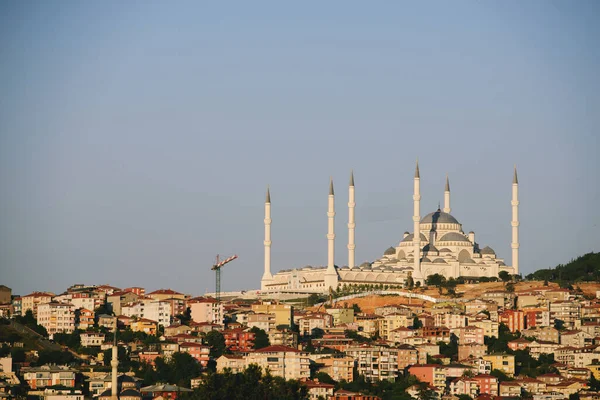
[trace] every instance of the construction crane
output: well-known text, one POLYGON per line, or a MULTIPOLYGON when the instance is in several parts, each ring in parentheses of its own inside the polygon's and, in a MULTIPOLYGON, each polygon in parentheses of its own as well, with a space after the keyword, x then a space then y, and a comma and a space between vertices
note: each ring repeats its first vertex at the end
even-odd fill
POLYGON ((226 259, 221 261, 219 255, 217 255, 215 264, 212 266, 211 270, 214 270, 216 273, 216 300, 220 302, 220 295, 221 289, 220 291, 221 283, 221 268, 225 265, 234 260, 238 258, 238 256, 234 255, 226 259))

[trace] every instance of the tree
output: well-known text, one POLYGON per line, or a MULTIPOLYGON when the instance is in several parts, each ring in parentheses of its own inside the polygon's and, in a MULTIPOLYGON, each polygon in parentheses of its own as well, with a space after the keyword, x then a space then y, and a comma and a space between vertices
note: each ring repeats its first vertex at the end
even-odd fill
POLYGON ((414 280, 411 275, 409 275, 405 283, 406 288, 410 289, 408 290, 413 290, 415 284, 414 280))
POLYGON ((501 271, 498 273, 498 277, 504 282, 508 282, 511 278, 510 274, 506 271, 501 271))
POLYGON ((514 283, 510 282, 506 284, 506 291, 510 293, 513 293, 515 291, 515 287, 514 283))
POLYGON ((253 348, 255 349, 259 349, 270 346, 270 342, 268 334, 263 330, 255 326, 250 329, 250 333, 251 332, 255 334, 254 344, 253 348))
POLYGON ((222 333, 217 331, 211 331, 207 333, 205 338, 207 343, 211 348, 210 352, 210 356, 216 359, 226 352, 226 348, 225 339, 222 333))
POLYGON ((181 324, 183 325, 187 325, 190 323, 191 319, 191 308, 189 307, 188 306, 184 312, 184 313, 176 315, 176 319, 177 317, 179 319, 181 324))
POLYGON ((497 378, 499 382, 509 381, 514 380, 511 378, 502 371, 497 369, 495 369, 491 371, 490 375, 491 375, 497 378))
POLYGON ((320 382, 328 384, 336 384, 336 382, 331 376, 324 372, 319 372, 315 374, 314 379, 316 379, 320 382))
POLYGON ((362 311, 359 305, 355 303, 353 303, 352 307, 354 311, 354 313, 355 315, 362 312, 362 311))
POLYGON ((430 286, 434 286, 440 288, 446 283, 446 278, 442 275, 441 275, 437 273, 435 274, 429 275, 426 280, 426 284, 430 286))
POLYGON ((416 316, 413 318, 413 322, 412 327, 414 329, 418 329, 422 327, 423 325, 422 321, 416 316))

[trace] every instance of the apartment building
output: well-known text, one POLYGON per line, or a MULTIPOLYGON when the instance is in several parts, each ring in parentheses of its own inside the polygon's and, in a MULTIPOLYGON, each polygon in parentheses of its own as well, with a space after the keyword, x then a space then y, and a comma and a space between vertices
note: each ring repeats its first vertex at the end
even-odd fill
POLYGON ((482 357, 487 354, 487 346, 483 344, 469 343, 471 344, 458 344, 458 361, 462 361, 471 357, 478 358, 482 357))
POLYGON ((497 369, 512 377, 515 373, 515 356, 507 354, 489 354, 482 357, 485 360, 491 362, 492 366, 492 370, 497 369))
POLYGON ((400 327, 405 327, 412 326, 413 320, 412 318, 406 315, 397 313, 392 313, 381 317, 377 320, 378 324, 378 330, 380 337, 386 340, 391 341, 393 340, 392 335, 392 331, 400 327))
POLYGON ((54 366, 45 365, 40 367, 31 367, 22 369, 23 378, 27 382, 31 389, 46 388, 44 387, 59 385, 71 388, 75 386, 75 376, 77 371, 64 366, 54 366))
POLYGON ((30 294, 21 297, 21 312, 23 316, 29 310, 31 310, 35 318, 38 312, 38 305, 48 303, 52 301, 54 294, 46 292, 34 292, 30 294))
POLYGON ((446 370, 444 366, 436 364, 418 364, 412 366, 408 368, 408 373, 418 378, 421 382, 425 382, 432 386, 440 389, 444 389, 446 385, 446 370))
POLYGON ((192 343, 187 342, 179 344, 179 351, 184 352, 189 354, 200 363, 203 367, 207 366, 210 359, 210 346, 203 345, 198 343, 192 343))
POLYGON ((526 329, 520 333, 523 335, 521 336, 532 337, 545 342, 559 343, 559 338, 560 338, 558 330, 549 326, 544 327, 535 327, 526 329))
POLYGON ((143 299, 132 303, 126 304, 121 306, 122 315, 132 317, 144 318, 158 323, 158 325, 165 327, 170 325, 171 320, 170 309, 170 303, 152 299, 143 299))
POLYGON ((245 359, 246 365, 255 364, 259 365, 264 371, 268 368, 272 375, 282 377, 286 379, 301 379, 310 377, 310 361, 309 354, 300 351, 294 348, 283 346, 270 346, 248 354, 245 359))
POLYGON ((75 327, 75 309, 73 305, 68 303, 52 302, 37 304, 37 312, 38 314, 37 318, 38 324, 45 328, 51 337, 54 333, 70 333, 74 331, 75 327))
POLYGON ((455 329, 454 332, 458 337, 460 344, 469 344, 473 343, 478 344, 484 344, 484 329, 476 326, 466 326, 466 327, 455 329))
POLYGON ((257 304, 252 304, 251 308, 253 312, 257 313, 270 314, 275 314, 275 323, 276 327, 281 325, 285 325, 291 327, 293 323, 293 315, 294 309, 292 305, 286 304, 281 304, 273 302, 264 302, 257 304))
POLYGON ((319 370, 326 373, 333 379, 337 381, 344 380, 348 382, 353 382, 353 371, 355 364, 355 358, 348 356, 339 356, 335 355, 321 358, 317 361, 324 366, 319 370))
POLYGON ((191 312, 191 317, 193 321, 198 323, 207 322, 217 324, 223 324, 224 317, 223 308, 223 304, 217 301, 216 299, 208 297, 199 297, 188 300, 188 306, 191 312))
POLYGON ((76 328, 82 330, 86 330, 94 326, 95 322, 95 312, 84 308, 82 308, 75 311, 76 323, 76 328))
POLYGON ((525 315, 523 311, 515 310, 505 310, 504 312, 500 313, 499 317, 499 321, 505 324, 511 332, 515 332, 524 330, 526 328, 525 323, 525 315))
POLYGON ((560 301, 554 301, 550 303, 550 320, 553 325, 557 321, 561 321, 565 328, 570 329, 575 329, 579 327, 581 323, 580 318, 580 310, 581 306, 579 302, 573 301, 562 300, 560 301))
POLYGON ((224 337, 226 347, 232 351, 247 352, 252 350, 254 345, 255 334, 249 330, 243 329, 234 329, 224 330, 222 333, 224 337))
POLYGON ((308 336, 312 335, 314 330, 317 329, 323 331, 327 328, 327 324, 325 319, 320 316, 308 315, 297 319, 297 326, 298 324, 300 334, 304 336, 308 336))
POLYGON ((276 319, 275 314, 256 313, 252 313, 247 315, 247 321, 246 325, 251 328, 254 327, 261 329, 267 332, 276 328, 276 319))
POLYGON ((82 332, 80 335, 81 346, 86 347, 100 347, 104 343, 105 339, 105 334, 96 332, 82 332))
POLYGON ((367 381, 387 380, 394 381, 399 374, 398 361, 399 349, 380 346, 360 346, 358 347, 350 347, 346 350, 346 354, 352 357, 356 360, 358 373, 364 376, 367 381))

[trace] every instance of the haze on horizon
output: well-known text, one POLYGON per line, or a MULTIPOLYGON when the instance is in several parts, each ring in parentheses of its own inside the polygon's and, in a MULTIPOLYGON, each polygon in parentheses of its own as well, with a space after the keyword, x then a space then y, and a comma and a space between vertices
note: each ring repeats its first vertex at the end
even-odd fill
POLYGON ((210 270, 216 254, 240 256, 223 270, 222 290, 259 288, 263 267, 263 202, 267 183, 271 187, 273 227, 272 270, 326 264, 327 196, 330 175, 336 187, 336 265, 347 264, 347 183, 352 168, 356 179, 356 262, 372 261, 401 240, 403 232, 412 228, 412 178, 417 157, 421 169, 422 215, 435 210, 443 197, 445 175, 450 174, 453 214, 481 245, 489 245, 510 265, 510 201, 513 164, 517 164, 520 186, 520 266, 523 274, 562 263, 587 252, 600 250, 600 172, 598 130, 600 123, 600 28, 597 23, 600 7, 596 1, 539 1, 383 2, 247 2, 225 3, 181 2, 4 2, 0 8, 0 282, 20 295, 36 290, 62 291, 74 283, 171 288, 195 295, 214 290, 214 272, 210 270))

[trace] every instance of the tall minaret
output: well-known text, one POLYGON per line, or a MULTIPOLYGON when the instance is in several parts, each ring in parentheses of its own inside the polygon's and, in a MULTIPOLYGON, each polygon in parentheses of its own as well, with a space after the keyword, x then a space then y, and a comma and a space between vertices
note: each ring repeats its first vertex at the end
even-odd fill
POLYGON ((117 333, 117 317, 115 317, 115 322, 114 329, 115 329, 113 341, 112 352, 111 365, 112 369, 111 376, 111 400, 117 400, 118 398, 118 349, 116 337, 117 333))
POLYGON ((413 197, 414 203, 414 214, 413 218, 414 226, 414 235, 413 239, 414 251, 414 272, 419 274, 420 270, 420 251, 421 249, 420 240, 420 175, 418 161, 417 159, 414 180, 414 193, 413 197))
POLYGON ((519 274, 519 242, 518 233, 519 227, 518 208, 519 204, 518 197, 518 185, 517 170, 515 165, 512 187, 512 199, 511 203, 512 207, 512 219, 511 223, 512 227, 512 241, 511 245, 512 251, 512 266, 514 270, 514 274, 519 274))
POLYGON ((444 196, 444 207, 443 212, 445 213, 449 213, 451 212, 450 201, 450 192, 449 179, 447 174, 444 196))
POLYGON ((348 227, 348 266, 351 270, 355 264, 355 208, 356 205, 355 200, 355 188, 353 170, 351 174, 349 186, 349 197, 348 208, 349 212, 348 227))
POLYGON ((326 288, 332 287, 333 289, 337 288, 338 278, 334 263, 334 247, 335 243, 334 222, 335 213, 334 202, 334 188, 332 179, 330 179, 328 202, 328 210, 327 214, 328 218, 328 231, 327 235, 328 243, 328 259, 327 268, 324 279, 326 288))
POLYGON ((263 291, 267 289, 265 285, 272 281, 273 277, 271 271, 271 205, 270 190, 267 186, 266 198, 265 203, 265 216, 264 223, 265 227, 264 246, 264 273, 261 282, 261 288, 263 291))

